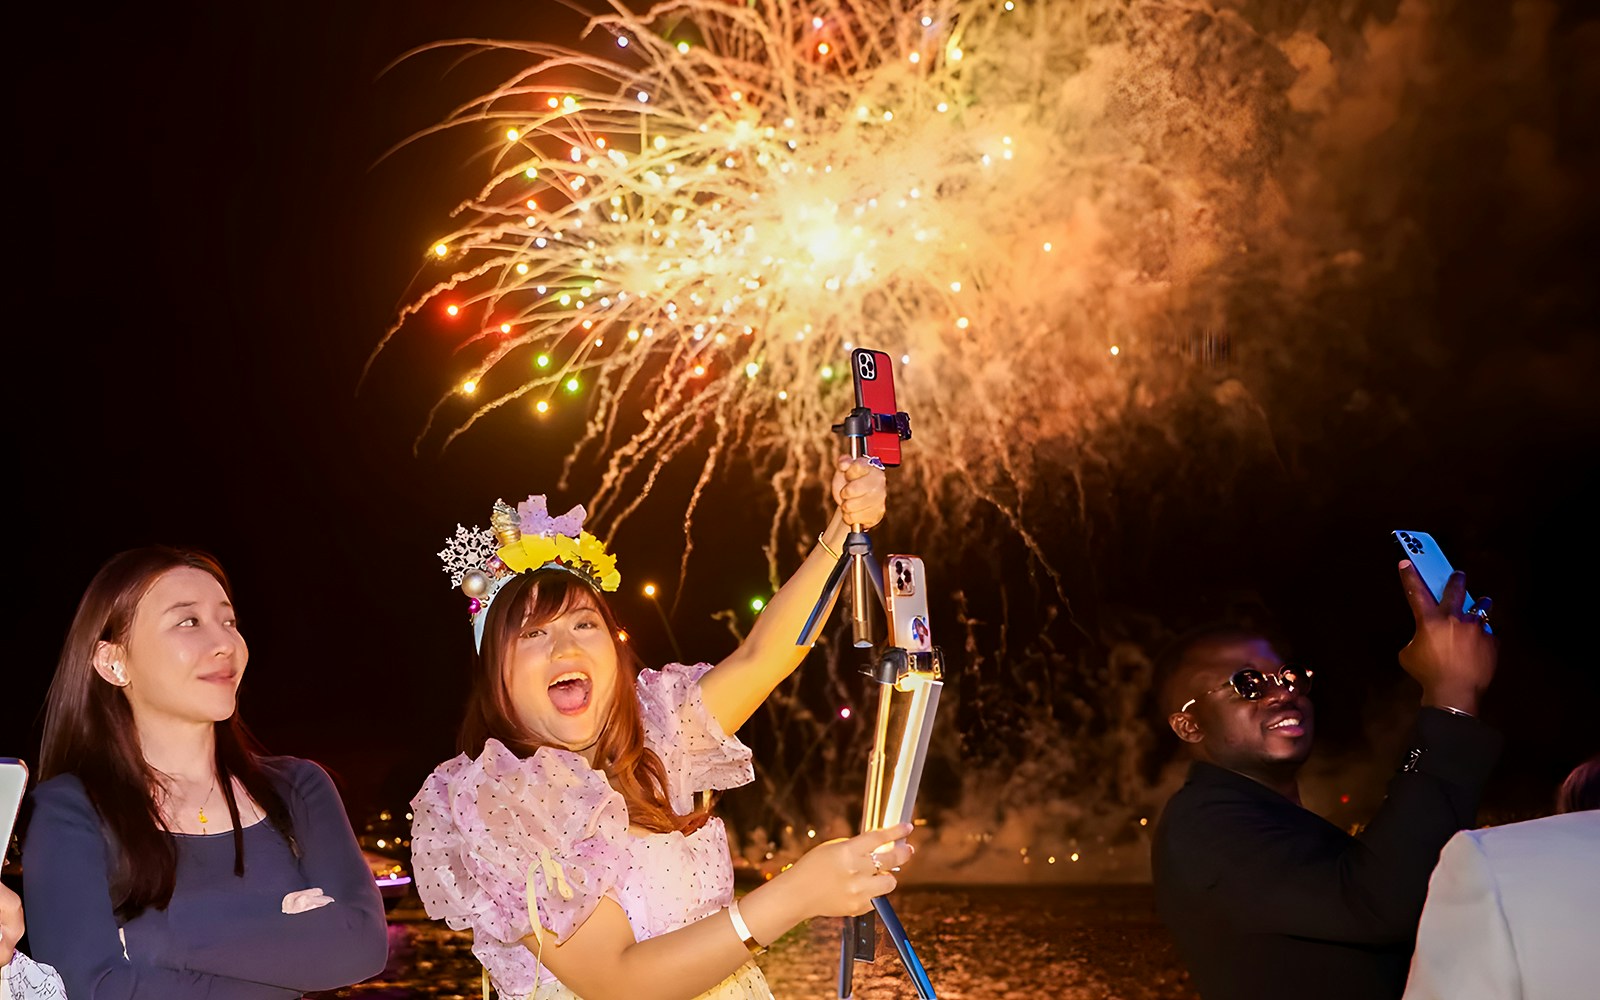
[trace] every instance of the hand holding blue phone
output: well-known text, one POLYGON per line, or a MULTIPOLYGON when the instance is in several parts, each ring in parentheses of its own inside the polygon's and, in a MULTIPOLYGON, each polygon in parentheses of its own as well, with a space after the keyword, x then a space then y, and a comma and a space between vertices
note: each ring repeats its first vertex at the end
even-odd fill
MULTIPOLYGON (((1443 603, 1445 587, 1454 570, 1431 535, 1422 532, 1396 531, 1391 534, 1401 551, 1401 557, 1413 563, 1422 579, 1426 583, 1436 602, 1443 603)), ((1463 605, 1486 622, 1488 603, 1485 599, 1483 611, 1479 613, 1469 593, 1462 592, 1462 605, 1451 609, 1459 611, 1463 605)))
POLYGON ((1399 565, 1400 578, 1417 627, 1412 640, 1399 654, 1400 665, 1423 686, 1423 704, 1475 716, 1481 695, 1491 681, 1497 665, 1497 651, 1488 620, 1489 598, 1470 601, 1464 572, 1453 570, 1431 537, 1423 533, 1398 531, 1393 533, 1404 555, 1399 565))

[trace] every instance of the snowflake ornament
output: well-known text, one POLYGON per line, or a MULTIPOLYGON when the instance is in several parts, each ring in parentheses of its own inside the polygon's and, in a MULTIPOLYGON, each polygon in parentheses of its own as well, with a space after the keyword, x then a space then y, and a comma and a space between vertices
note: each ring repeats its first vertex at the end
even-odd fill
POLYGON ((484 568, 486 563, 496 555, 497 543, 492 531, 475 527, 470 529, 458 524, 454 536, 447 539, 445 548, 436 554, 444 564, 443 569, 450 577, 452 588, 461 587, 464 574, 469 570, 484 568))

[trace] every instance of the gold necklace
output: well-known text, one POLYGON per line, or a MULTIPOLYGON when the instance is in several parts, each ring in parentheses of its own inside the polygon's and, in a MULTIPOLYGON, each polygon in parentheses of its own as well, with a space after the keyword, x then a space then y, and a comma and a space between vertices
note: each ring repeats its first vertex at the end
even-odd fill
POLYGON ((208 823, 208 819, 205 813, 205 809, 209 802, 211 795, 215 792, 217 784, 217 780, 214 775, 212 784, 206 798, 198 810, 198 819, 204 830, 208 823))

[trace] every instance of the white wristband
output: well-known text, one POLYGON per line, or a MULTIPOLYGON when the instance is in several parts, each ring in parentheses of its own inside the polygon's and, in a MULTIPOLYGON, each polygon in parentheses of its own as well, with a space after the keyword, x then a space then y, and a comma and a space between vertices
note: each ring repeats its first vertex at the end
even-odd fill
POLYGON ((733 928, 740 938, 743 944, 752 955, 758 955, 767 950, 754 937, 741 915, 737 901, 731 901, 727 909, 733 928))

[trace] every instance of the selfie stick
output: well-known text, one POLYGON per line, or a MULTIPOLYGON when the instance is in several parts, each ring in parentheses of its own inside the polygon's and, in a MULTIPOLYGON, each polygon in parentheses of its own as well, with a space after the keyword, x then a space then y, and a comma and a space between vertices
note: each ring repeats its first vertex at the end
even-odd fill
MULTIPOLYGON (((897 682, 914 673, 923 682, 933 678, 934 698, 917 700, 923 715, 922 745, 907 790, 913 797, 920 778, 920 754, 926 751, 926 731, 937 703, 938 655, 890 646, 885 649, 875 668, 865 671, 879 684, 880 696, 863 810, 863 830, 884 828, 882 787, 895 708, 906 708, 910 699, 904 693, 896 700, 897 682)), ((798 646, 813 646, 837 599, 848 565, 850 569, 852 641, 856 649, 873 647, 869 591, 885 606, 883 568, 874 560, 870 540, 861 524, 852 524, 842 551, 797 639, 798 646)), ((903 412, 879 413, 864 405, 853 408, 842 423, 831 428, 845 436, 852 459, 868 455, 867 440, 875 433, 892 433, 902 440, 910 437, 909 419, 903 412)), ((838 985, 839 1000, 852 999, 854 962, 873 962, 877 935, 872 912, 843 920, 838 985)), ((873 909, 881 920, 921 1000, 937 1000, 931 982, 888 898, 882 895, 873 899, 873 909)), ((904 780, 898 769, 896 779, 904 780)))

